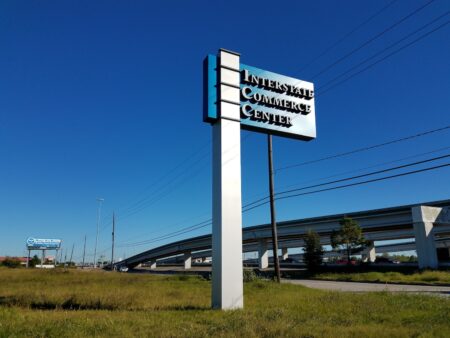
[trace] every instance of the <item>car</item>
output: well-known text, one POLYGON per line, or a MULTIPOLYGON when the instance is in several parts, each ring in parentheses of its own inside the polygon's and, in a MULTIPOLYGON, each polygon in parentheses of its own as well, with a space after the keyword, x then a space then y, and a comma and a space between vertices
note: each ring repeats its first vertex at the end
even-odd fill
POLYGON ((340 259, 342 260, 337 260, 335 263, 335 264, 340 265, 345 265, 349 264, 352 265, 356 265, 356 261, 354 260, 350 260, 350 264, 347 259, 340 259))
POLYGON ((384 264, 386 263, 391 264, 394 262, 392 260, 386 257, 378 256, 380 257, 376 257, 375 262, 375 263, 379 263, 384 264))
POLYGON ((127 272, 129 270, 128 267, 125 266, 121 266, 119 269, 120 272, 127 272))
POLYGON ((299 263, 299 261, 293 258, 289 257, 285 259, 280 262, 287 263, 299 263))

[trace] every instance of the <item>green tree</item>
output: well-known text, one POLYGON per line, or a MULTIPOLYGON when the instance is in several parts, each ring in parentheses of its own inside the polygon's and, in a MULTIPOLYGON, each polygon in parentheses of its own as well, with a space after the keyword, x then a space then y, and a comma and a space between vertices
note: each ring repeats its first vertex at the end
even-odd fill
POLYGON ((303 259, 307 266, 308 270, 313 271, 317 269, 322 263, 324 251, 322 246, 320 242, 320 236, 316 232, 309 230, 305 238, 305 243, 303 259))
POLYGON ((31 258, 33 259, 30 259, 29 264, 30 267, 35 267, 37 265, 41 264, 41 260, 39 259, 37 255, 35 255, 31 258))
POLYGON ((335 250, 337 248, 345 250, 347 257, 348 264, 350 264, 350 260, 352 251, 357 250, 361 250, 368 244, 364 237, 361 229, 357 222, 350 218, 344 217, 340 222, 341 228, 337 231, 333 231, 330 237, 331 245, 335 250))

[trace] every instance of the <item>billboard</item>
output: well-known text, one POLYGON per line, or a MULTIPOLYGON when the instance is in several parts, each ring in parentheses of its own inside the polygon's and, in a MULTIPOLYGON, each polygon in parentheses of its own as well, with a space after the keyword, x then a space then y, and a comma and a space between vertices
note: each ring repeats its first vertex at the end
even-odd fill
POLYGON ((209 54, 204 61, 204 122, 214 123, 221 117, 216 102, 223 101, 240 106, 240 120, 241 128, 258 132, 305 140, 310 140, 316 138, 315 101, 315 96, 313 83, 293 78, 239 63, 239 73, 223 67, 218 67, 218 57, 209 54), (236 95, 229 95, 221 89, 224 85, 232 88, 227 88, 229 92, 236 91, 236 95), (230 86, 231 82, 235 83, 239 80, 239 86, 230 86), (227 97, 219 97, 221 93, 227 97))
POLYGON ((36 249, 43 250, 47 249, 52 250, 59 249, 61 246, 62 240, 58 239, 43 239, 33 238, 31 237, 27 239, 26 243, 27 249, 31 250, 32 249, 36 249))

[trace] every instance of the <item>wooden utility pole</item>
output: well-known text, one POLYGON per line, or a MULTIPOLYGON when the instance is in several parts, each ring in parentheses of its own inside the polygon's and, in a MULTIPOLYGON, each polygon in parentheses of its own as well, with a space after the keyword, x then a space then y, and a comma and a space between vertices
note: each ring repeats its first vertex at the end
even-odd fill
POLYGON ((85 265, 85 261, 86 245, 86 234, 84 237, 84 245, 83 254, 82 267, 84 270, 85 265))
POLYGON ((273 259, 274 264, 277 282, 280 283, 281 277, 279 262, 278 253, 278 245, 277 232, 276 217, 274 197, 274 179, 273 162, 272 139, 272 135, 268 134, 268 155, 269 177, 270 201, 271 222, 272 228, 273 259))
POLYGON ((115 213, 113 212, 112 229, 112 245, 111 262, 111 271, 114 271, 114 265, 113 267, 114 261, 114 250, 115 232, 115 213))

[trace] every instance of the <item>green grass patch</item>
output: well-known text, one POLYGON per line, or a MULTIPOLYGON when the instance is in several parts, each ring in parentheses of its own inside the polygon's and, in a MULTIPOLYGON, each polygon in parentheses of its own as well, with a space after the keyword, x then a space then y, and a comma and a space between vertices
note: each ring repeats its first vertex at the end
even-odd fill
POLYGON ((450 337, 450 300, 444 297, 381 293, 354 294, 314 290, 295 285, 281 284, 260 280, 245 283, 245 309, 233 311, 215 311, 210 309, 211 282, 195 276, 161 276, 138 274, 55 270, 51 271, 18 269, 14 270, 0 269, 0 337, 210 337, 381 337, 450 337))
POLYGON ((316 279, 327 280, 344 281, 367 282, 399 283, 408 284, 444 285, 450 285, 450 271, 432 271, 424 270, 426 271, 404 272, 398 272, 394 271, 386 272, 378 272, 374 271, 370 272, 352 273, 335 273, 337 272, 315 274, 312 278, 316 279))

